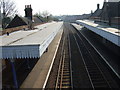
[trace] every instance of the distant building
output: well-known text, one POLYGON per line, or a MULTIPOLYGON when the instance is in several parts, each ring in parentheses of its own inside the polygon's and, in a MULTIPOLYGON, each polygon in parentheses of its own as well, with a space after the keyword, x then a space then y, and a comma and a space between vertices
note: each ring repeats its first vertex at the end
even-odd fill
POLYGON ((75 22, 77 20, 83 19, 87 19, 92 15, 90 14, 84 14, 82 15, 65 15, 60 18, 61 20, 69 22, 75 22))
POLYGON ((97 4, 97 8, 94 13, 93 12, 89 18, 90 19, 98 19, 100 14, 101 14, 102 10, 100 8, 100 4, 97 4))
POLYGON ((16 15, 8 25, 6 28, 7 29, 8 28, 12 28, 25 25, 28 25, 29 29, 32 29, 33 25, 39 24, 44 22, 43 21, 41 18, 40 18, 36 16, 32 16, 32 10, 31 5, 25 5, 25 17, 21 17, 17 15, 16 15))
POLYGON ((99 4, 96 6, 98 7, 96 11, 91 15, 90 19, 95 20, 93 21, 98 21, 102 22, 107 23, 110 25, 120 25, 120 0, 110 0, 107 2, 105 1, 107 0, 105 0, 103 5, 102 9, 99 9, 99 4))

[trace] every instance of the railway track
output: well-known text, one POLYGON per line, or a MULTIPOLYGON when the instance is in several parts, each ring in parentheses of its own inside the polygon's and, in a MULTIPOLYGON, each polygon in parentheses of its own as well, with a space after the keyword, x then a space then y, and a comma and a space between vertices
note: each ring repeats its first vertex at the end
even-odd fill
POLYGON ((91 53, 90 48, 88 48, 89 46, 88 42, 87 44, 85 39, 82 35, 82 34, 77 32, 77 30, 71 29, 73 27, 69 26, 70 27, 69 30, 72 34, 73 32, 73 37, 76 42, 76 44, 78 48, 80 54, 83 62, 84 64, 85 69, 87 73, 90 83, 93 89, 100 88, 113 88, 115 87, 111 84, 113 84, 112 79, 111 80, 107 78, 105 74, 105 70, 103 66, 102 68, 98 62, 97 63, 97 59, 98 59, 102 61, 104 60, 101 60, 102 58, 98 55, 100 57, 96 58, 94 55, 96 54, 91 53))
POLYGON ((67 33, 65 33, 66 32, 64 29, 64 35, 65 34, 63 39, 63 43, 61 53, 60 61, 57 77, 55 89, 56 87, 56 89, 61 88, 72 88, 72 72, 71 65, 70 56, 71 56, 69 52, 70 52, 69 42, 67 33))
POLYGON ((111 73, 108 68, 106 64, 104 64, 104 61, 102 57, 96 51, 88 42, 82 35, 80 32, 75 29, 72 25, 68 23, 64 23, 64 30, 61 48, 58 52, 59 53, 61 53, 55 58, 58 60, 57 63, 54 63, 53 67, 55 67, 50 76, 52 79, 49 79, 48 84, 46 88, 49 88, 50 86, 50 82, 54 82, 55 82, 55 87, 52 87, 56 89, 69 88, 73 89, 76 88, 81 88, 79 89, 85 88, 89 88, 93 90, 94 90, 98 88, 109 88, 110 90, 113 88, 117 89, 119 88, 119 84, 115 81, 111 74, 111 73), (56 75, 55 73, 56 69, 57 71, 58 70, 56 75), (53 81, 53 78, 56 79, 53 81), (58 68, 55 68, 57 67, 58 65, 58 68), (59 62, 59 65, 58 64, 59 62), (55 75, 52 75, 53 74, 55 75))
POLYGON ((94 58, 90 53, 87 47, 84 43, 81 37, 80 37, 77 33, 75 37, 74 35, 74 38, 79 49, 79 51, 81 55, 86 69, 87 73, 88 76, 92 86, 92 88, 106 87, 110 87, 109 83, 107 81, 104 76, 102 72, 95 61, 94 61, 93 57, 94 58))

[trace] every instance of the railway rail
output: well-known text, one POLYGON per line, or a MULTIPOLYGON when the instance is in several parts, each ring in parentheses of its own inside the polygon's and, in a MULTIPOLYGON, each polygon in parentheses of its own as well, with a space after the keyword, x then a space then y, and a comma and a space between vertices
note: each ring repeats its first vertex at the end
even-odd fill
POLYGON ((58 72, 56 83, 55 89, 56 87, 56 89, 59 88, 72 88, 72 77, 71 79, 72 75, 71 67, 70 54, 69 56, 70 52, 69 54, 70 49, 69 44, 68 36, 65 32, 65 29, 64 32, 65 36, 64 36, 62 48, 61 53, 60 62, 58 72))
MULTIPOLYGON (((79 51, 80 54, 84 63, 86 71, 87 71, 87 74, 89 78, 90 82, 92 86, 92 88, 105 87, 110 87, 109 83, 107 81, 104 76, 102 72, 95 61, 94 61, 93 57, 94 58, 89 51, 87 47, 84 43, 82 39, 79 34, 76 34, 76 36, 74 36, 74 38, 78 47, 79 51)), ((73 31, 72 32, 73 34, 73 31)))
POLYGON ((95 52, 93 51, 91 51, 90 46, 91 46, 80 32, 79 34, 78 31, 71 27, 70 23, 69 25, 70 25, 68 29, 69 29, 69 30, 73 35, 73 37, 76 42, 77 48, 78 46, 79 53, 81 56, 82 60, 84 64, 84 66, 86 70, 91 86, 93 89, 100 88, 112 88, 116 87, 119 88, 115 85, 117 84, 113 81, 115 80, 111 78, 108 74, 107 72, 107 74, 104 72, 108 71, 103 68, 106 66, 102 67, 99 63, 101 63, 101 61, 104 61, 102 57, 98 55, 98 52, 97 54, 95 50, 95 52), (93 52, 94 52, 94 53, 90 53, 93 52))

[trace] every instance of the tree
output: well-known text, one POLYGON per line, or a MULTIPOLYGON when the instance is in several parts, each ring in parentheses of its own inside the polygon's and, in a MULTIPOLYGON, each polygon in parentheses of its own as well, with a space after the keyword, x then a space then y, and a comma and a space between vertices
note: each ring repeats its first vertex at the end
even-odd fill
POLYGON ((1 2, 0 7, 5 18, 6 17, 11 17, 15 16, 16 13, 17 15, 18 10, 17 12, 16 6, 14 2, 10 0, 0 0, 0 4, 1 2))
POLYGON ((48 11, 43 11, 42 14, 43 17, 47 18, 50 14, 48 11))
POLYGON ((15 16, 16 13, 17 15, 18 10, 17 12, 16 6, 14 2, 10 0, 0 0, 0 7, 2 15, 2 28, 5 29, 5 28, 10 21, 10 18, 15 16))
POLYGON ((47 11, 43 11, 41 14, 41 12, 37 12, 37 13, 33 15, 36 16, 40 18, 45 22, 51 21, 55 20, 53 21, 57 21, 59 20, 47 11))
POLYGON ((33 16, 37 16, 43 19, 44 22, 48 22, 49 20, 49 16, 51 15, 48 11, 44 11, 41 13, 40 11, 33 16))

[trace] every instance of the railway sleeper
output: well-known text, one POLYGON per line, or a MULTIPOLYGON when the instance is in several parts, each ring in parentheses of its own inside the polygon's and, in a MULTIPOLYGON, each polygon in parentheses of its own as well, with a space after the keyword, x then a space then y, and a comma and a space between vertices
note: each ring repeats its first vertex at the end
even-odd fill
POLYGON ((105 84, 101 84, 101 86, 99 82, 98 84, 94 84, 94 87, 97 88, 108 88, 109 86, 105 84))
POLYGON ((64 76, 63 74, 63 78, 70 78, 70 75, 66 75, 64 76))
POLYGON ((92 80, 103 80, 105 79, 99 76, 91 76, 92 80))
POLYGON ((97 67, 96 69, 94 65, 88 65, 87 68, 95 70, 97 70, 97 67))
POLYGON ((69 67, 70 66, 66 65, 65 64, 64 69, 69 69, 69 67))
POLYGON ((72 86, 71 85, 70 83, 65 83, 67 84, 62 84, 62 86, 63 88, 68 87, 72 86))
POLYGON ((69 69, 69 67, 65 65, 64 64, 64 69, 69 69))
POLYGON ((61 79, 68 80, 71 78, 69 77, 64 77, 61 79))
POLYGON ((70 76, 70 73, 64 73, 63 76, 70 76))
POLYGON ((68 80, 64 81, 66 80, 62 81, 62 84, 70 84, 70 80, 68 80))
POLYGON ((106 81, 104 79, 100 78, 96 79, 92 79, 93 82, 105 82, 106 84, 106 81))
POLYGON ((67 66, 63 68, 65 69, 63 70, 68 70, 69 72, 69 68, 67 66))
POLYGON ((63 72, 70 72, 69 69, 64 69, 63 72))
POLYGON ((101 72, 98 72, 98 70, 89 70, 88 68, 89 73, 96 75, 101 75, 101 72))
POLYGON ((103 78, 104 79, 102 75, 98 73, 90 73, 91 78, 103 78))
POLYGON ((106 82, 102 82, 98 81, 93 83, 95 84, 93 85, 106 85, 106 82))

